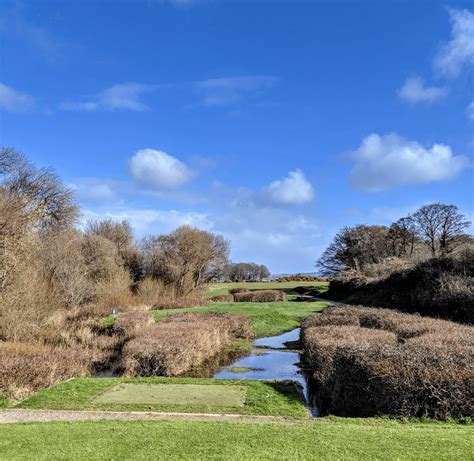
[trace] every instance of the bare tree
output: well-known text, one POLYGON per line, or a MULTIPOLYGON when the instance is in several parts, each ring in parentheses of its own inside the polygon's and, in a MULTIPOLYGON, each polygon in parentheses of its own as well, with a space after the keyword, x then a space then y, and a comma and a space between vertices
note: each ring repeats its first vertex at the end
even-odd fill
POLYGON ((414 253, 416 243, 418 239, 416 229, 415 221, 411 216, 401 218, 391 225, 388 234, 388 238, 393 256, 402 257, 406 256, 410 258, 414 253))
POLYGON ((64 186, 58 176, 51 169, 36 169, 23 155, 11 148, 0 148, 0 186, 4 195, 9 196, 9 200, 14 201, 20 209, 24 220, 30 225, 41 229, 56 226, 68 227, 75 222, 78 216, 78 208, 72 191, 64 186))
POLYGON ((450 253, 459 245, 464 234, 465 229, 469 227, 470 223, 465 216, 461 214, 455 205, 447 205, 438 203, 434 203, 420 207, 411 217, 416 227, 416 231, 419 237, 430 249, 432 256, 444 256, 450 253))
POLYGON ((358 225, 354 227, 345 227, 337 234, 332 242, 317 261, 316 265, 324 274, 329 275, 342 271, 350 269, 361 270, 368 264, 374 264, 389 256, 393 255, 387 237, 390 230, 384 226, 376 226, 358 225))
POLYGON ((146 274, 163 279, 166 283, 174 286, 178 295, 185 295, 197 288, 207 281, 211 271, 215 271, 216 267, 223 266, 227 261, 229 250, 229 243, 222 236, 183 225, 170 234, 145 239, 142 245, 146 270, 146 274))

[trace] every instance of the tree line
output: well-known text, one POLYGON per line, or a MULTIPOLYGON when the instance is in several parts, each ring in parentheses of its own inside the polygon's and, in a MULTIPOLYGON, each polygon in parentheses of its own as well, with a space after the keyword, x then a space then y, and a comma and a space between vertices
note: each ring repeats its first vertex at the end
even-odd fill
POLYGON ((416 261, 432 257, 445 257, 457 251, 461 247, 474 241, 465 231, 471 224, 455 205, 449 205, 438 203, 433 203, 421 207, 413 213, 401 218, 389 226, 369 225, 357 225, 353 227, 345 227, 338 232, 331 243, 316 262, 316 267, 326 275, 330 275, 349 270, 354 270, 362 272, 388 259, 406 261, 416 261))

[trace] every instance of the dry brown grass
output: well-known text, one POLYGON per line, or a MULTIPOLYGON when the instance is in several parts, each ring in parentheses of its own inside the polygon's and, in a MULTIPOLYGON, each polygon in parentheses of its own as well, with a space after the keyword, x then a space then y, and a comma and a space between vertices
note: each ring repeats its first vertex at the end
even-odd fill
POLYGON ((356 307, 330 308, 323 315, 306 319, 302 325, 302 337, 307 363, 311 367, 317 403, 323 412, 346 416, 370 416, 384 414, 412 416, 426 416, 441 419, 452 417, 472 416, 474 412, 474 395, 472 384, 474 377, 474 328, 451 322, 404 314, 391 310, 356 307))
POLYGON ((236 287, 237 288, 233 288, 229 289, 229 294, 233 295, 235 294, 242 293, 246 293, 250 292, 250 290, 246 288, 236 287))
POLYGON ((46 387, 76 376, 85 376, 90 373, 91 365, 91 358, 86 350, 70 349, 46 346, 41 344, 10 342, 0 342, 0 395, 12 399, 22 399, 38 389, 46 387))
POLYGON ((251 325, 249 317, 223 313, 203 313, 195 314, 184 314, 170 315, 155 325, 142 331, 137 337, 126 344, 123 351, 123 365, 126 376, 153 376, 157 375, 170 376, 179 375, 201 364, 207 359, 217 354, 227 347, 238 338, 247 338, 251 336, 251 325))
POLYGON ((259 291, 243 292, 233 294, 235 302, 265 302, 286 301, 287 298, 285 292, 278 290, 257 290, 259 291))

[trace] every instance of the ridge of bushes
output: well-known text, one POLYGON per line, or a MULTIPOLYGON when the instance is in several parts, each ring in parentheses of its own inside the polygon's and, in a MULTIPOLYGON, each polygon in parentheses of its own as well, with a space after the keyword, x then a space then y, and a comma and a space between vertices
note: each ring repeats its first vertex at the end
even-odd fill
POLYGON ((388 415, 426 417, 440 419, 469 417, 474 414, 474 391, 472 387, 474 380, 474 328, 447 321, 406 314, 391 310, 350 306, 327 309, 322 315, 306 318, 302 324, 301 335, 307 365, 311 373, 312 389, 317 406, 323 414, 364 417, 379 415, 388 415))

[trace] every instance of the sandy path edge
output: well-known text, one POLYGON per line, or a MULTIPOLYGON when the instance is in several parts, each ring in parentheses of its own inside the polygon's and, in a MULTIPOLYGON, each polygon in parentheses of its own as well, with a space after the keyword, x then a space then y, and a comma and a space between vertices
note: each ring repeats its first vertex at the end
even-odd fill
POLYGON ((72 421, 97 420, 187 420, 210 421, 231 421, 256 424, 267 423, 293 424, 298 423, 307 422, 309 418, 305 419, 288 418, 276 416, 261 416, 230 414, 181 413, 167 412, 101 411, 64 410, 10 409, 2 409, 0 412, 0 424, 31 422, 72 421))

